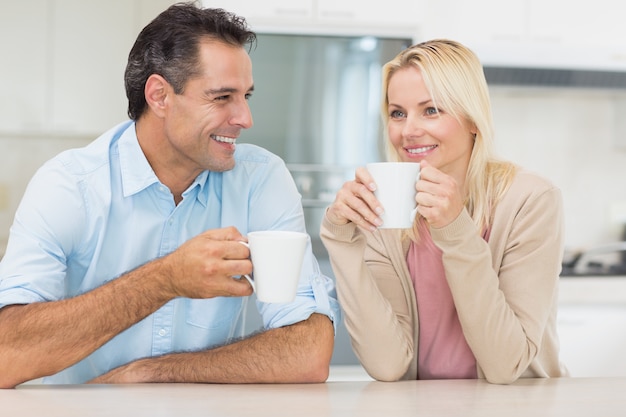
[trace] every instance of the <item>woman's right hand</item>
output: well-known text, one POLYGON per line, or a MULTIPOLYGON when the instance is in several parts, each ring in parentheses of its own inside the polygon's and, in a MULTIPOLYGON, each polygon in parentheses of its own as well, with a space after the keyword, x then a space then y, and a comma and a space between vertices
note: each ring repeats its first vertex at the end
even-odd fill
POLYGON ((368 171, 363 166, 356 169, 355 180, 347 181, 338 192, 335 199, 326 212, 326 216, 331 223, 338 225, 342 225, 352 222, 359 226, 371 231, 375 231, 378 226, 382 225, 382 221, 379 215, 383 213, 383 209, 379 202, 373 194, 376 189, 376 185, 368 171))

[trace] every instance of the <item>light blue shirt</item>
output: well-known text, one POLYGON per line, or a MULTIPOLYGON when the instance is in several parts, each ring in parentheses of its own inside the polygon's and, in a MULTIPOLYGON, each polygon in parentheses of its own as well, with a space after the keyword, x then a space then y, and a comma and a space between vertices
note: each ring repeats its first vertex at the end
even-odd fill
MULTIPOLYGON (((176 206, 168 188, 160 182, 151 168, 138 143, 133 122, 126 122, 115 127, 84 148, 65 151, 42 166, 29 183, 12 225, 6 253, 0 264, 0 306, 57 300, 72 297, 91 290, 149 261, 172 252, 189 239, 208 229, 235 226, 243 235, 256 230, 282 229, 306 232, 301 198, 283 161, 264 149, 248 144, 237 145, 234 169, 224 172, 202 172, 183 194, 183 200, 176 206)), ((44 380, 51 383, 82 383, 135 359, 179 351, 202 350, 243 336, 246 298, 219 297, 210 299, 177 298, 114 338, 79 363, 44 380)), ((257 304, 265 328, 275 328, 302 321, 315 312, 327 315, 337 324, 340 313, 332 280, 321 273, 309 241, 295 302, 288 304, 257 304)))

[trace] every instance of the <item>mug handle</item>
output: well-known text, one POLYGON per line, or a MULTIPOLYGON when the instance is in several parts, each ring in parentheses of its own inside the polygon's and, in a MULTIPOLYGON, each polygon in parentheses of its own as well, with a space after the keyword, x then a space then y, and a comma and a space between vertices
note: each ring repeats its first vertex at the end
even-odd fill
MULTIPOLYGON (((415 208, 411 211, 410 216, 411 223, 413 223, 417 215, 418 210, 418 206, 416 202, 415 208)), ((415 182, 419 181, 421 172, 418 172, 415 182)))
MULTIPOLYGON (((252 287, 254 292, 256 292, 256 287, 253 278, 248 274, 244 274, 243 277, 249 282, 252 287)), ((249 244, 243 241, 237 241, 240 243, 248 248, 249 248, 249 244)))

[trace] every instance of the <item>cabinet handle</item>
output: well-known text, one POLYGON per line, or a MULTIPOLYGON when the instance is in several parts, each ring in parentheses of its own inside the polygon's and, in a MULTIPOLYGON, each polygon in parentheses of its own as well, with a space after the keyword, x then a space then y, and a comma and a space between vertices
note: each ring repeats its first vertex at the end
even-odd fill
POLYGON ((346 19, 346 20, 355 18, 355 13, 351 11, 347 10, 343 10, 345 11, 321 11, 319 15, 323 18, 342 19, 346 19))
POLYGON ((296 9, 280 8, 276 8, 278 9, 274 9, 274 13, 278 16, 289 16, 306 17, 310 15, 309 10, 305 9, 296 9))

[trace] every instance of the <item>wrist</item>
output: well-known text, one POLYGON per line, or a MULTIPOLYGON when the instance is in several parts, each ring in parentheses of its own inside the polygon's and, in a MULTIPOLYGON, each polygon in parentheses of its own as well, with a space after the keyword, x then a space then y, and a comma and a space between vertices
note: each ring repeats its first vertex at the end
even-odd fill
POLYGON ((336 226, 341 226, 346 224, 350 222, 349 220, 344 217, 339 217, 334 214, 334 211, 331 205, 326 211, 325 216, 326 214, 326 219, 332 224, 336 226))

